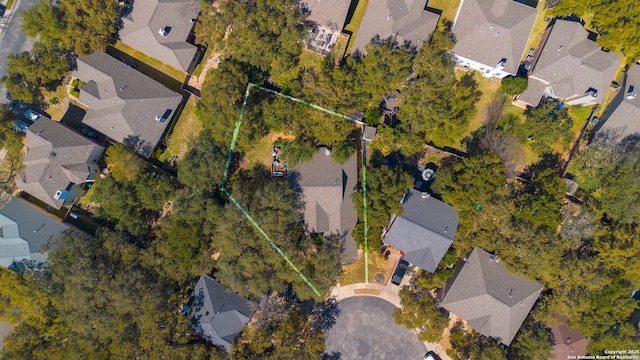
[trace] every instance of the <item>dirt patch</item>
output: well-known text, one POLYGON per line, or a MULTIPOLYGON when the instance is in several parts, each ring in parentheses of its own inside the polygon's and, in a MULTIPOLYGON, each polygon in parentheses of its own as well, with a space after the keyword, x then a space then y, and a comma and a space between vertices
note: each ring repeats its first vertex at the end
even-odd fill
POLYGON ((358 295, 369 295, 378 296, 381 294, 381 290, 371 289, 354 289, 354 293, 358 295))

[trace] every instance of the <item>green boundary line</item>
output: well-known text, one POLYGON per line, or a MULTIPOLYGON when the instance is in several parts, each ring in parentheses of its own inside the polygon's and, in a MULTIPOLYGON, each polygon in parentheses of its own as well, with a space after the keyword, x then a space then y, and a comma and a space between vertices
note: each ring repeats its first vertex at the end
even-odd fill
POLYGON ((221 184, 221 190, 269 243, 283 258, 287 263, 302 279, 318 297, 322 296, 314 286, 277 245, 238 202, 232 196, 226 188, 229 170, 233 156, 235 146, 246 107, 247 101, 252 87, 256 88, 313 108, 357 124, 361 125, 362 140, 362 173, 363 189, 364 243, 365 277, 365 283, 368 283, 368 251, 367 228, 366 201, 366 141, 364 137, 364 122, 319 106, 253 83, 249 83, 245 92, 241 109, 240 114, 235 124, 231 144, 227 156, 227 160, 221 184))

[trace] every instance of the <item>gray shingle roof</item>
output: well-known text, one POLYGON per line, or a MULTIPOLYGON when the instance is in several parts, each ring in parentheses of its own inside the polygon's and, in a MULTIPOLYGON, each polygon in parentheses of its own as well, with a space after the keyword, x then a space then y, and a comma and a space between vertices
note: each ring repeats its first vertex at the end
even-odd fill
POLYGON ((611 110, 607 109, 607 116, 600 130, 614 132, 617 137, 621 139, 633 134, 640 135, 640 97, 631 98, 627 97, 629 93, 637 93, 640 89, 640 64, 634 64, 628 70, 623 85, 616 96, 613 100, 610 106, 611 110), (632 86, 634 91, 630 91, 632 86))
POLYGON ((593 41, 588 38, 588 33, 579 22, 557 20, 551 29, 543 48, 529 76, 537 78, 551 85, 554 96, 568 100, 582 96, 590 89, 596 89, 600 93, 596 102, 601 103, 605 96, 621 61, 619 56, 612 52, 605 52, 593 41))
POLYGON ((322 233, 326 235, 337 234, 345 238, 345 247, 343 251, 343 261, 347 262, 357 258, 357 247, 351 233, 357 221, 357 214, 350 195, 356 190, 357 180, 357 155, 353 155, 346 163, 342 165, 335 162, 330 155, 325 155, 325 148, 320 148, 310 161, 299 164, 292 169, 290 179, 295 180, 302 191, 302 199, 304 203, 304 221, 309 231, 322 233))
POLYGON ((4 204, 0 209, 0 266, 8 267, 14 260, 18 261, 27 258, 38 261, 42 261, 46 259, 46 254, 41 253, 41 248, 51 238, 55 239, 59 237, 60 233, 68 229, 68 227, 24 202, 19 199, 2 192, 2 203, 4 204))
POLYGON ((340 31, 343 29, 351 2, 351 0, 307 0, 303 2, 310 11, 310 13, 307 19, 314 22, 319 25, 326 25, 335 30, 340 31))
POLYGON ((80 101, 90 107, 82 122, 107 136, 115 141, 129 145, 133 142, 137 142, 136 151, 145 157, 149 157, 160 139, 182 97, 181 95, 167 88, 163 85, 110 56, 102 52, 95 52, 90 55, 77 60, 78 67, 74 75, 86 83, 80 90, 80 101), (156 121, 156 115, 165 118, 164 122, 156 121))
POLYGON ((199 1, 195 0, 136 0, 133 5, 133 11, 123 19, 123 27, 119 32, 121 41, 163 62, 186 72, 198 48, 194 45, 186 42, 194 24, 190 21, 197 18, 200 11, 199 1), (166 37, 159 34, 159 29, 169 27, 170 29, 166 37))
POLYGON ((489 66, 494 67, 503 59, 507 59, 503 70, 511 74, 516 74, 537 15, 537 9, 522 4, 511 0, 463 0, 460 6, 459 12, 454 24, 453 31, 457 41, 453 49, 453 53, 489 66))
POLYGON ((394 220, 384 239, 384 242, 405 253, 404 259, 416 266, 430 272, 435 272, 437 265, 451 245, 457 229, 458 224, 457 211, 447 204, 432 197, 422 198, 420 191, 412 190, 405 196, 403 206, 404 214, 394 220))
POLYGON ((526 280, 519 275, 508 273, 500 263, 488 252, 476 247, 468 256, 466 261, 460 265, 455 275, 446 285, 441 306, 451 312, 465 320, 476 331, 483 335, 499 339, 504 345, 509 345, 515 336, 543 289, 542 285, 534 281, 526 280))
POLYGON ((528 78, 528 86, 527 90, 518 96, 518 100, 522 101, 531 106, 537 107, 541 101, 545 93, 545 89, 547 88, 547 84, 534 78, 528 78))
POLYGON ((391 36, 397 36, 397 40, 401 44, 407 41, 419 47, 425 42, 429 41, 431 35, 436 28, 439 19, 439 15, 425 10, 427 0, 379 0, 369 2, 362 22, 356 35, 352 53, 358 51, 364 52, 365 47, 377 34, 382 40, 391 36))
POLYGON ((56 200, 54 196, 58 190, 64 190, 68 188, 70 183, 78 185, 83 184, 86 180, 95 178, 99 173, 99 168, 96 162, 104 152, 104 147, 97 145, 90 140, 59 123, 42 116, 39 120, 28 129, 26 137, 27 154, 23 162, 25 169, 15 177, 17 187, 58 210, 64 203, 63 199, 56 200))
POLYGON ((238 294, 231 291, 207 275, 202 275, 193 292, 190 301, 190 318, 198 335, 204 338, 208 341, 229 351, 231 345, 240 335, 245 325, 250 319, 256 309, 255 305, 238 294))

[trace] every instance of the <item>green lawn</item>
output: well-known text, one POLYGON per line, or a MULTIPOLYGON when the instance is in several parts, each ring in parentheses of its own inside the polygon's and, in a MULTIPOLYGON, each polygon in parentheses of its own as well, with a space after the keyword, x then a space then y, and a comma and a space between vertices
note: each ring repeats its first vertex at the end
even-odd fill
POLYGON ((174 91, 179 91, 187 76, 185 72, 175 68, 143 53, 119 41, 108 48, 106 52, 113 56, 124 60, 135 65, 139 71, 152 78, 162 83, 174 91))
MULTIPOLYGON (((500 81, 498 80, 484 78, 478 71, 474 72, 474 76, 478 84, 478 89, 482 94, 479 101, 476 104, 476 113, 470 121, 467 130, 457 139, 451 145, 452 147, 463 150, 461 142, 463 139, 482 126, 484 115, 484 110, 494 98, 500 87, 500 81)), ((461 76, 465 74, 464 72, 458 70, 457 76, 461 76)))
POLYGON ((538 13, 531 32, 530 37, 524 50, 523 61, 526 56, 527 52, 532 48, 537 48, 538 45, 541 39, 541 35, 550 23, 544 20, 548 15, 548 10, 544 7, 545 2, 540 0, 537 7, 538 13))
POLYGON ((11 9, 15 1, 16 0, 8 0, 6 4, 6 8, 7 10, 11 9))
POLYGON ((189 140, 191 136, 195 136, 203 129, 203 125, 198 119, 195 113, 196 103, 191 99, 189 99, 179 116, 179 117, 172 129, 168 130, 171 132, 166 136, 171 140, 169 145, 164 153, 157 155, 157 159, 163 162, 167 161, 174 155, 178 157, 178 163, 189 149, 189 140))
POLYGON ((457 13, 460 4, 460 0, 429 0, 427 6, 432 8, 443 11, 440 18, 440 22, 447 20, 453 22, 457 13))
POLYGON ((293 68, 288 71, 283 73, 276 76, 272 76, 271 80, 275 83, 279 85, 283 85, 288 83, 298 78, 299 70, 305 68, 314 67, 318 70, 320 70, 322 65, 323 56, 314 52, 304 49, 301 54, 299 63, 297 67, 293 68))
MULTIPOLYGON (((346 54, 350 53, 356 37, 358 29, 359 29, 367 8, 368 4, 368 0, 357 0, 357 5, 349 22, 345 27, 344 31, 352 33, 347 47, 346 54)), ((379 1, 381 0, 374 0, 379 1)))
MULTIPOLYGON (((364 256, 361 259, 350 265, 343 266, 343 272, 339 280, 340 286, 350 285, 351 284, 364 283, 365 281, 364 256)), ((393 269, 390 268, 389 261, 385 259, 379 252, 373 252, 368 254, 369 264, 368 268, 369 272, 369 282, 372 283, 375 273, 383 273, 387 278, 393 269)))

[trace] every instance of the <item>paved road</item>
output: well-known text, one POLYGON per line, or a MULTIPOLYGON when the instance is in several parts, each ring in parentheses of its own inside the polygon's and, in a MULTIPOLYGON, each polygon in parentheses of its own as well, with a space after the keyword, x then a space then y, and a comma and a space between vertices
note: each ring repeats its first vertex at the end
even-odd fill
POLYGON ((390 303, 377 297, 362 296, 349 298, 339 302, 338 307, 340 311, 336 324, 328 331, 325 338, 326 353, 340 353, 340 359, 347 360, 381 360, 392 359, 421 360, 427 351, 425 345, 419 340, 414 332, 408 330, 403 326, 396 325, 391 315, 396 307, 390 303))
MULTIPOLYGON (((29 38, 22 32, 21 28, 22 20, 19 14, 26 9, 37 3, 37 0, 17 0, 13 7, 11 17, 4 28, 4 31, 0 32, 0 78, 4 77, 7 73, 7 57, 11 54, 16 54, 24 51, 28 51, 33 47, 34 40, 29 38)), ((6 95, 6 89, 3 84, 0 84, 0 103, 7 103, 6 95)))

